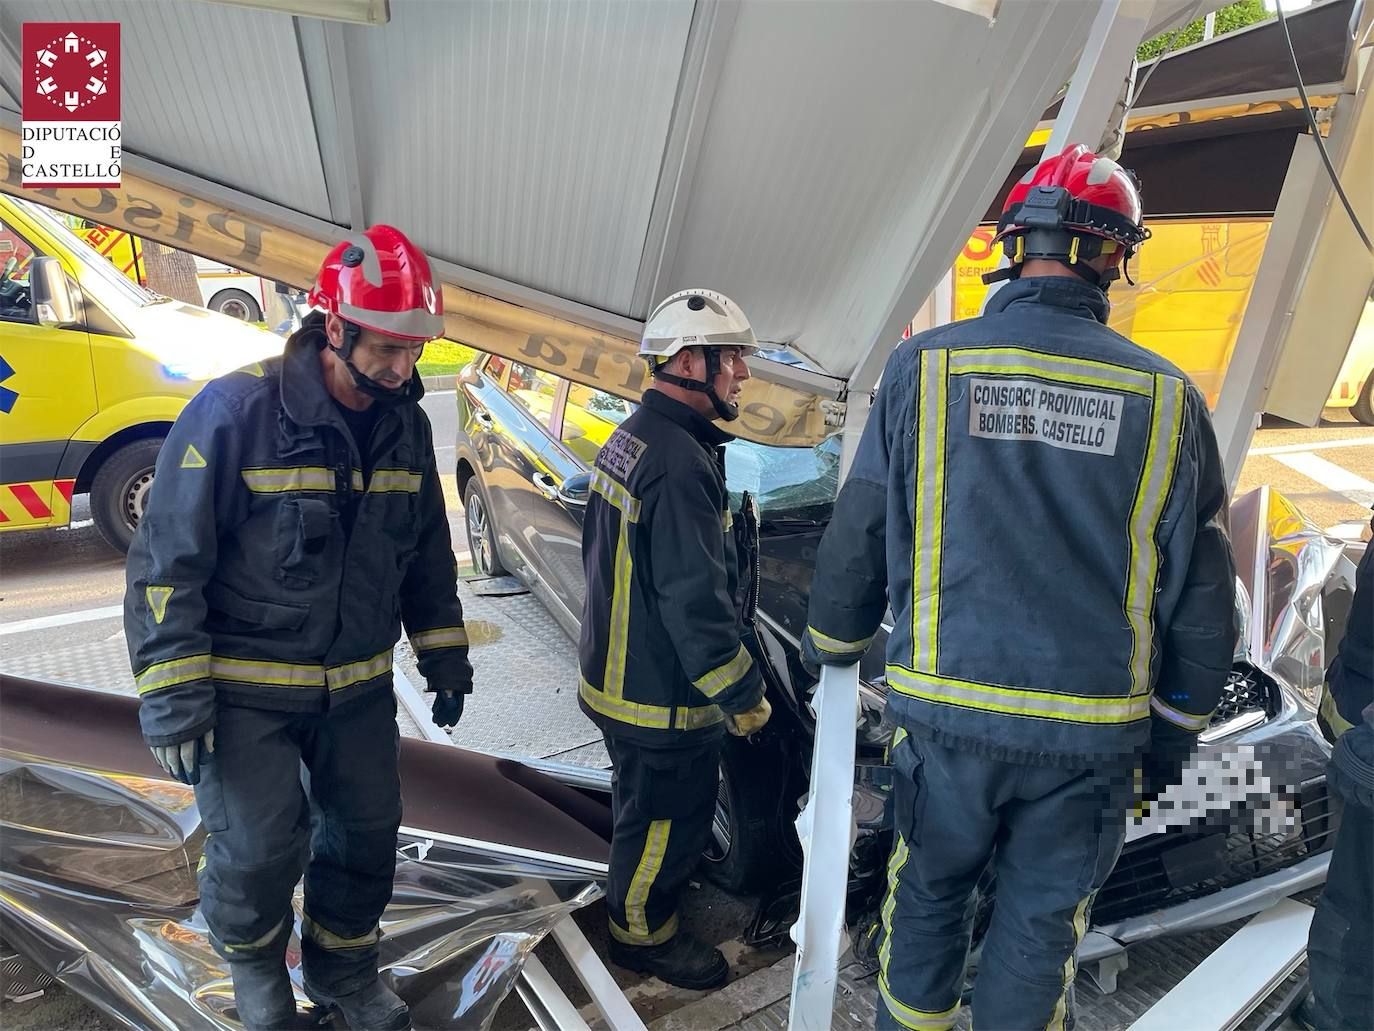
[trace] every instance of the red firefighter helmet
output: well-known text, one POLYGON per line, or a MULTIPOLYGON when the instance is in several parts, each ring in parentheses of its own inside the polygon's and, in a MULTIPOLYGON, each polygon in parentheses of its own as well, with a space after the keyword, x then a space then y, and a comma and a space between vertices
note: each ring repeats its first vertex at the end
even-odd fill
POLYGON ((307 299, 311 306, 388 336, 426 342, 442 335, 444 325, 441 293, 436 289, 431 266, 425 254, 400 231, 388 225, 375 225, 360 233, 355 233, 329 250, 307 299))
POLYGON ((1001 242, 1014 266, 1029 258, 1053 258, 1071 265, 1105 254, 1113 267, 1130 257, 1150 234, 1142 223, 1143 205, 1135 178, 1110 157, 1095 155, 1080 143, 1042 161, 1009 191, 994 241, 1001 242))

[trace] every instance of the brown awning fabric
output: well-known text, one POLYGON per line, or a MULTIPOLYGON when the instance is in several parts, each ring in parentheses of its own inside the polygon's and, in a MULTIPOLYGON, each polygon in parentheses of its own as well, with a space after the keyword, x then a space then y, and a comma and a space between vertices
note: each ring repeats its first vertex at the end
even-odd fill
MULTIPOLYGON (((1131 132, 1120 161, 1140 178, 1146 218, 1214 216, 1272 216, 1298 134, 1306 128, 1305 114, 1291 109, 1265 114, 1131 132)), ((1039 148, 1026 148, 983 218, 985 222, 996 223, 1008 191, 1041 157, 1039 148)))
MULTIPOLYGON (((611 815, 604 805, 521 764, 413 739, 403 739, 401 753, 404 824, 415 829, 602 863, 607 862, 611 815)), ((0 723, 0 751, 60 764, 167 780, 144 745, 138 730, 137 702, 134 698, 0 674, 0 702, 5 716, 0 723)))

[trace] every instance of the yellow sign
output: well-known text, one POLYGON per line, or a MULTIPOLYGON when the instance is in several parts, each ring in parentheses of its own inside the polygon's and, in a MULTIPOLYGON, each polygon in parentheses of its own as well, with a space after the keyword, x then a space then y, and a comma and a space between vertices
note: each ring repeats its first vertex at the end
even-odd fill
MULTIPOLYGON (((1129 265, 1134 285, 1120 279, 1110 290, 1111 312, 1108 324, 1119 333, 1172 361, 1196 383, 1211 407, 1215 405, 1245 311, 1269 230, 1269 219, 1151 221, 1152 235, 1129 265)), ((992 246, 993 228, 983 226, 974 232, 954 268, 954 319, 973 318, 981 312, 988 290, 980 276, 997 267, 1002 248, 992 246)))
MULTIPOLYGON (((18 133, 0 128, 0 153, 7 165, 0 191, 98 222, 159 243, 218 260, 243 271, 301 288, 309 287, 329 247, 346 233, 340 228, 337 239, 317 239, 181 191, 170 189, 125 170, 120 188, 23 189, 18 133)), ((647 383, 647 366, 636 356, 638 341, 608 334, 466 289, 453 283, 443 283, 445 337, 629 399, 638 399, 647 383)), ((744 385, 740 419, 729 428, 740 436, 766 444, 810 447, 829 435, 820 397, 754 377, 744 385)))

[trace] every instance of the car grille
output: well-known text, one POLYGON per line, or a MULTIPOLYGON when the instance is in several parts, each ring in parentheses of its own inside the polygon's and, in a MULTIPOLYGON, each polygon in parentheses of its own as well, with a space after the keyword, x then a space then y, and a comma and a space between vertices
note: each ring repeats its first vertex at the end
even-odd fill
POLYGON ((1233 668, 1219 705, 1210 722, 1210 727, 1217 727, 1239 716, 1258 711, 1273 716, 1277 700, 1270 683, 1257 669, 1247 664, 1241 664, 1233 668))
POLYGON ((1283 832, 1265 834, 1253 829, 1192 833, 1166 832, 1127 848, 1094 903, 1093 923, 1106 924, 1199 897, 1269 874, 1331 847, 1338 822, 1330 811, 1324 777, 1305 784, 1299 791, 1296 826, 1283 832))

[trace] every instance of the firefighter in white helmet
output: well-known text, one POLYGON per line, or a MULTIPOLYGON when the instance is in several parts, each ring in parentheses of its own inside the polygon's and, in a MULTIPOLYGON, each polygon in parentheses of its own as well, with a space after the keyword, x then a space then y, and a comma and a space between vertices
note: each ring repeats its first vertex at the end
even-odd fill
POLYGON ((764 726, 770 712, 759 670, 741 640, 743 581, 724 471, 724 444, 733 438, 714 423, 737 419, 739 390, 750 375, 745 359, 758 346, 749 322, 731 299, 713 291, 687 289, 662 300, 647 321, 640 350, 654 379, 637 411, 619 426, 598 454, 584 523, 583 554, 587 588, 580 645, 580 705, 602 731, 615 772, 613 783, 614 830, 607 887, 612 961, 679 986, 702 990, 724 983, 729 969, 721 952, 678 930, 677 897, 707 840, 715 805, 724 731, 746 737, 764 726))

